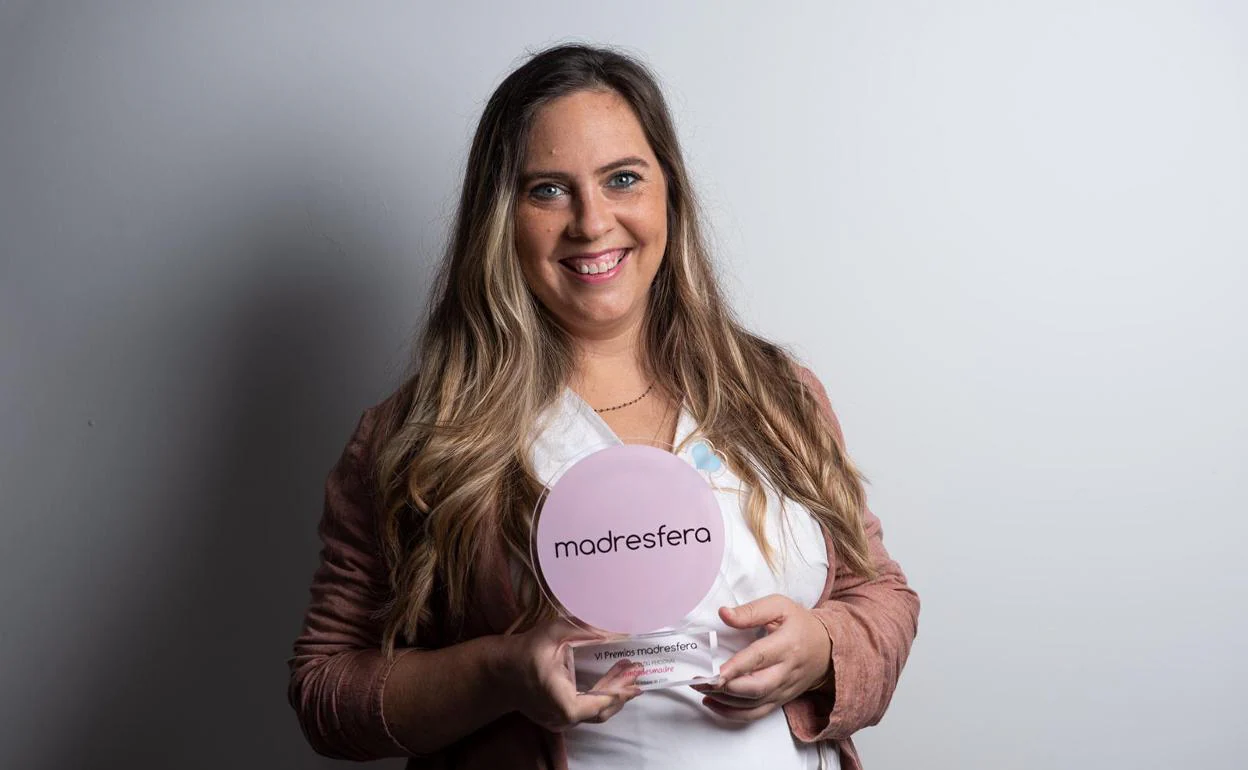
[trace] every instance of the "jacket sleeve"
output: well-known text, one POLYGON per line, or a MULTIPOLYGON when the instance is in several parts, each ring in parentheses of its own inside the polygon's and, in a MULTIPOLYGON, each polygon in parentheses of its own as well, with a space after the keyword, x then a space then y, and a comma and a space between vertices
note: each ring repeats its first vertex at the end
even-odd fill
POLYGON ((366 464, 367 438, 373 426, 374 409, 366 410, 326 482, 323 514, 318 529, 323 546, 311 586, 311 597, 302 628, 289 659, 290 678, 287 696, 312 747, 320 754, 339 759, 362 760, 411 755, 391 734, 382 715, 382 691, 395 662, 415 648, 398 649, 392 662, 380 650, 381 624, 373 615, 382 604, 388 581, 377 544, 375 515, 366 464))
MULTIPOLYGON (((791 702, 786 710, 793 733, 800 741, 843 740, 862 727, 878 724, 887 708, 916 635, 920 603, 897 562, 891 559, 884 546, 881 522, 869 509, 864 509, 864 522, 871 560, 879 575, 871 581, 852 573, 838 561, 825 599, 811 609, 824 623, 832 638, 832 670, 824 686, 791 702)), ((842 437, 841 429, 822 384, 807 368, 800 374, 819 401, 838 438, 842 437)))

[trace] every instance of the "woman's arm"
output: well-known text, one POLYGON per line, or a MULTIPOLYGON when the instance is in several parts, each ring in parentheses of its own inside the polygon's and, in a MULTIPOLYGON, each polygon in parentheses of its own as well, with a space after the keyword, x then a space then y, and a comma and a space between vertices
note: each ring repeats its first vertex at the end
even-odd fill
MULTIPOLYGON (((879 723, 891 699, 917 631, 920 602, 897 562, 892 560, 884 546, 881 522, 868 508, 863 511, 871 561, 879 575, 872 582, 850 572, 838 562, 828 597, 812 610, 826 626, 832 641, 832 665, 827 679, 821 688, 792 702, 789 712, 791 729, 800 740, 844 739, 861 728, 879 723)), ((806 368, 801 369, 802 378, 819 401, 833 430, 843 442, 841 429, 822 383, 806 368)))
POLYGON ((434 707, 428 693, 440 692, 436 706, 444 718, 436 729, 445 744, 498 716, 504 705, 487 697, 500 652, 498 639, 485 638, 442 650, 398 649, 392 661, 381 652, 381 622, 376 616, 388 589, 384 563, 377 545, 375 512, 366 470, 367 447, 374 422, 374 410, 367 410, 326 480, 324 508, 318 531, 322 543, 321 560, 311 583, 311 600, 289 664, 291 673, 288 694, 307 739, 318 753, 335 758, 361 760, 404 755, 437 748, 436 741, 415 741, 411 730, 422 710, 434 707))
POLYGON ((367 473, 369 439, 376 416, 368 409, 361 418, 342 455, 327 478, 324 510, 318 531, 323 544, 321 562, 312 580, 311 601, 289 663, 291 674, 288 696, 308 740, 317 753, 336 758, 362 760, 433 753, 514 710, 553 730, 582 721, 604 721, 637 693, 628 681, 615 678, 605 684, 615 695, 579 695, 561 668, 560 644, 573 633, 571 628, 557 623, 543 624, 524 634, 482 637, 439 649, 399 648, 391 661, 381 652, 381 620, 376 616, 390 588, 377 542, 376 519, 367 473))

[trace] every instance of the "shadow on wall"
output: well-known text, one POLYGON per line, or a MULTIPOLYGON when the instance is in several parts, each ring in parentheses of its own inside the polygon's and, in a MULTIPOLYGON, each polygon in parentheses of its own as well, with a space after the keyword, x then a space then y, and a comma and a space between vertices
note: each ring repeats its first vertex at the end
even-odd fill
MULTIPOLYGON (((194 447, 187 455, 195 464, 186 489, 169 489, 145 520, 178 519, 178 538, 157 537, 135 550, 131 591, 120 597, 108 623, 82 640, 106 666, 94 666, 92 679, 76 684, 71 723, 59 725, 60 745, 41 751, 38 766, 83 770, 127 768, 329 768, 349 765, 317 756, 306 744, 286 697, 290 648, 298 633, 319 548, 316 535, 325 479, 363 409, 380 400, 398 379, 384 368, 403 365, 401 348, 386 362, 377 354, 404 332, 385 322, 377 301, 407 277, 387 274, 384 247, 335 242, 306 227, 260 224, 244 229, 241 253, 230 251, 229 288, 187 287, 187 296, 206 295, 193 318, 214 328, 197 330, 191 337, 214 341, 196 375, 214 383, 194 389, 208 400, 151 417, 172 421, 164 433, 194 447)), ((189 360, 197 351, 144 350, 141 360, 189 360)), ((182 323, 180 319, 135 315, 133 325, 182 323)), ((221 259, 221 239, 208 238, 203 260, 221 259)), ((427 287, 415 285, 405 296, 423 297, 427 287)), ((162 447, 145 445, 135 452, 159 452, 162 447)), ((401 759, 374 766, 401 768, 401 759)), ((420 315, 414 300, 408 318, 420 315)))

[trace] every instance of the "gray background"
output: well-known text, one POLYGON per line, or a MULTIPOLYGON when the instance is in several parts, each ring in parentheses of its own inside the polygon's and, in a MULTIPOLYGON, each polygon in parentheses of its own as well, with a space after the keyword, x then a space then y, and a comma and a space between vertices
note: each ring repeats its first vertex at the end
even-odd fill
POLYGON ((924 599, 919 640, 885 722, 859 735, 867 768, 1243 767, 1247 579, 1238 561, 1246 543, 1248 204, 1248 18, 1242 2, 1087 2, 633 3, 169 2, 0 2, 0 603, 0 765, 7 768, 336 767, 307 749, 285 700, 286 664, 315 563, 323 481, 361 411, 395 387, 450 214, 468 140, 486 96, 525 51, 567 38, 619 44, 645 56, 664 78, 734 300, 754 329, 792 346, 826 382, 893 550, 924 599))

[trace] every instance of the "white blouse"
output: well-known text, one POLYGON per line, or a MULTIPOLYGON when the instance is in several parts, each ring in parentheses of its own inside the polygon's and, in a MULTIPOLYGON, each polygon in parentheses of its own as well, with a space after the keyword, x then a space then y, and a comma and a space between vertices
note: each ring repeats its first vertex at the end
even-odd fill
MULTIPOLYGON (((603 724, 580 724, 564 733, 570 770, 717 770, 766 767, 770 770, 840 770, 839 756, 832 744, 803 744, 793 738, 781 709, 746 725, 726 721, 702 705, 702 695, 688 686, 645 691, 603 724)), ((814 607, 825 583, 828 561, 821 529, 805 507, 787 498, 782 506, 773 491, 769 493, 765 532, 776 553, 777 570, 769 569, 744 517, 745 491, 740 480, 726 466, 714 476, 715 493, 724 514, 727 544, 723 578, 685 620, 689 624, 718 630, 720 665, 756 638, 760 632, 731 629, 718 618, 719 606, 736 606, 777 592, 807 607, 814 607)), ((532 459, 539 478, 549 486, 568 465, 593 451, 623 442, 594 410, 571 389, 567 389, 540 421, 533 443, 532 459)), ((682 407, 676 431, 677 446, 696 429, 692 415, 682 407)), ((694 465, 689 446, 677 455, 694 465)))

